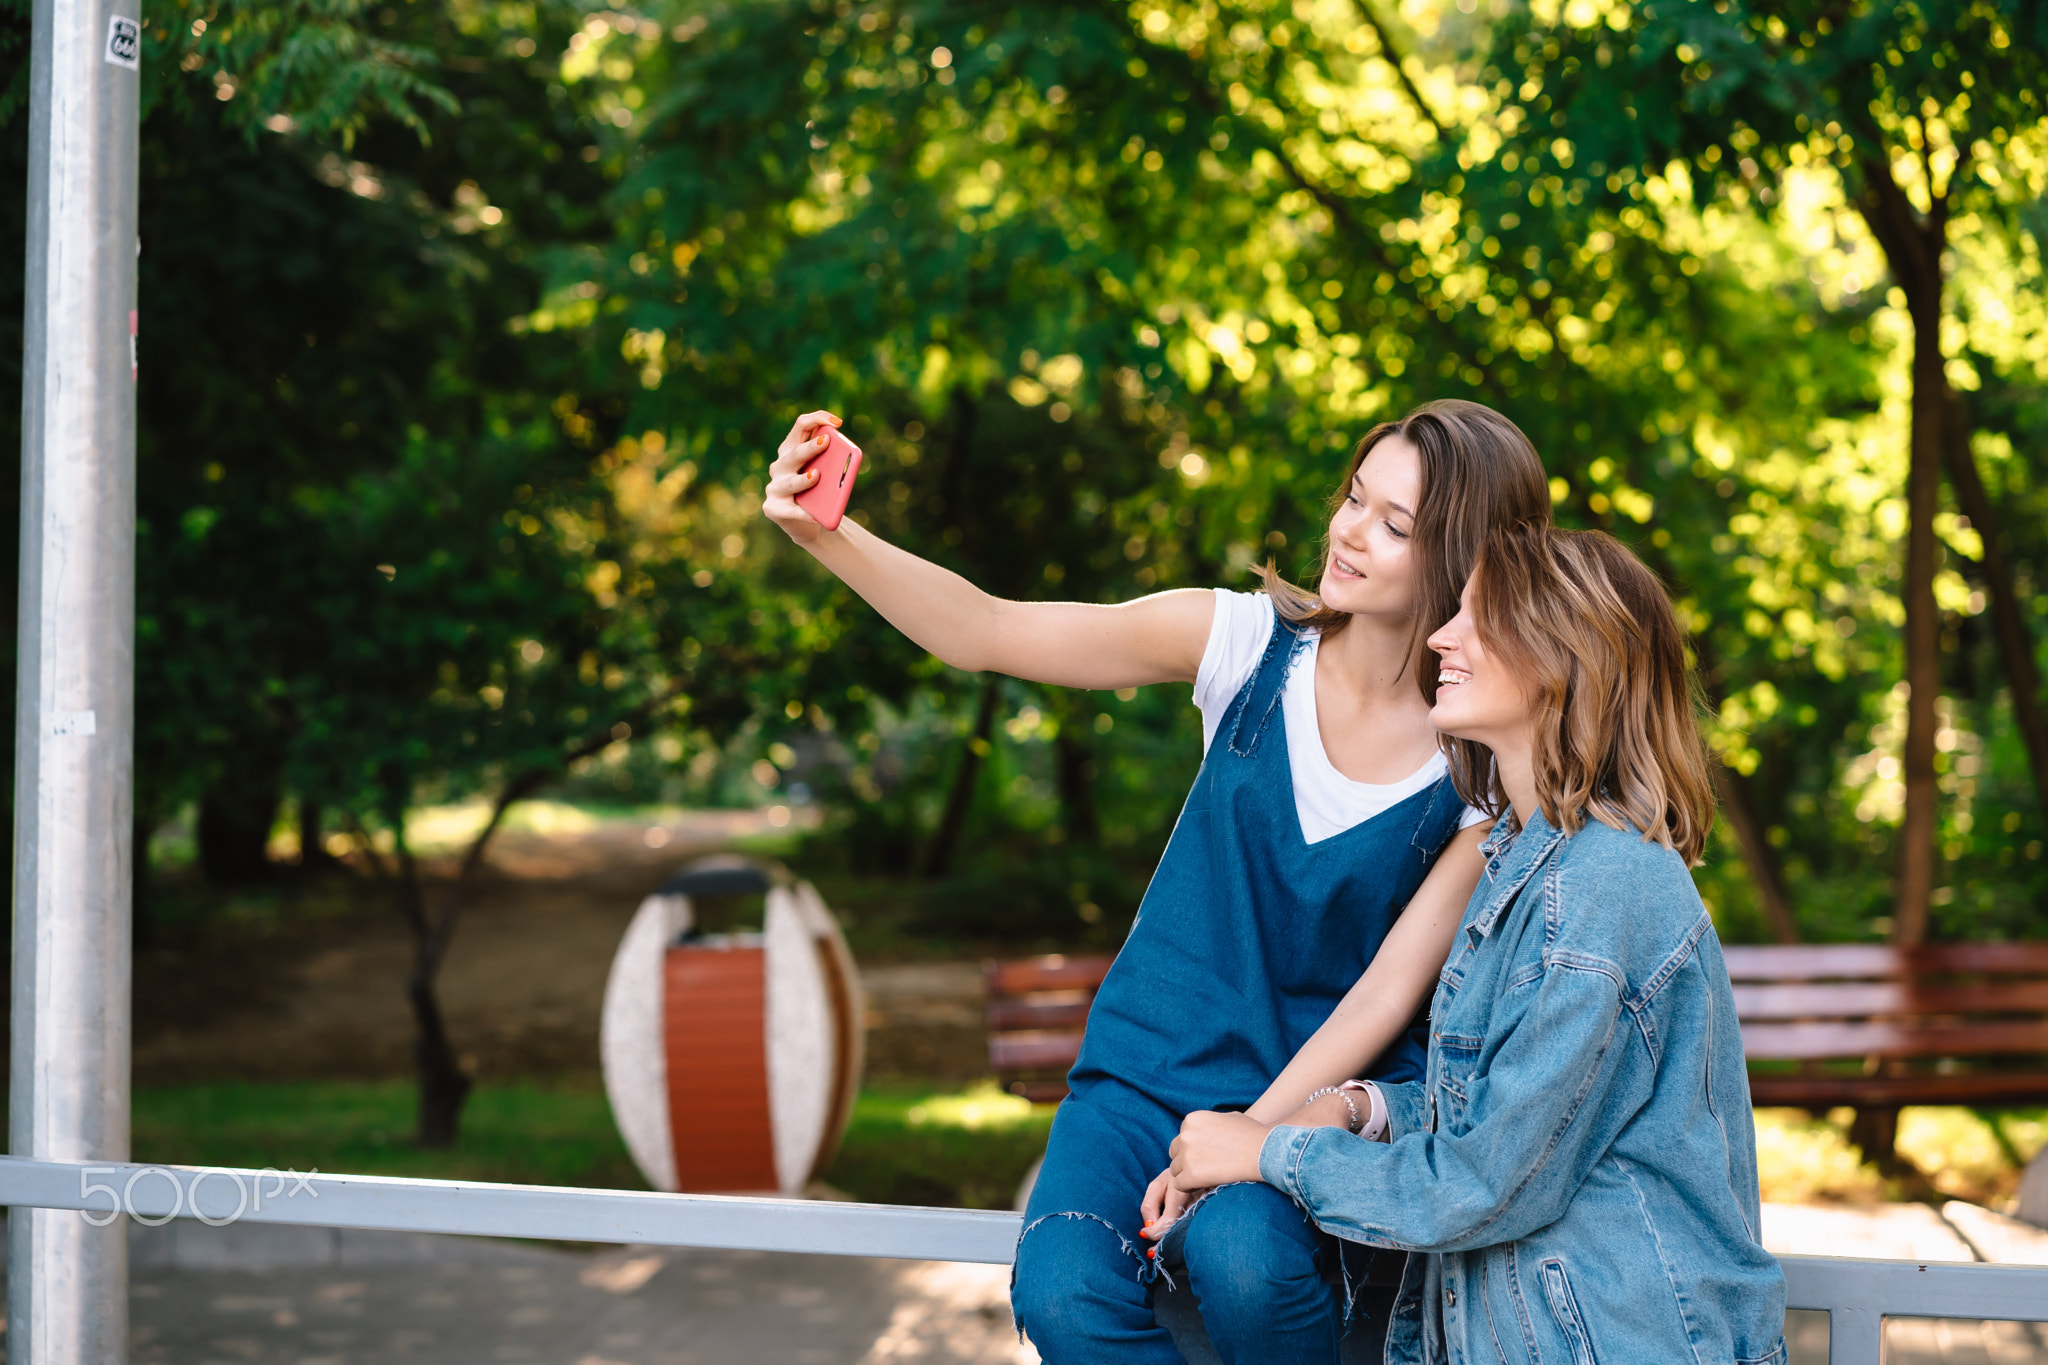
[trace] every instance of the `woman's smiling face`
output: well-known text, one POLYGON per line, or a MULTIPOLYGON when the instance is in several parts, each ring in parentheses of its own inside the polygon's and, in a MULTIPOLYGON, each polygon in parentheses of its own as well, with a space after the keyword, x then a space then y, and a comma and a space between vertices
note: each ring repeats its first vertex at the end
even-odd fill
POLYGON ((1405 620, 1415 612, 1415 595, 1410 541, 1421 491, 1421 460, 1411 442, 1396 434, 1380 441, 1361 462, 1329 527, 1329 554, 1318 592, 1324 605, 1336 611, 1405 620))
POLYGON ((1427 646, 1440 656, 1438 688, 1429 720, 1440 732, 1498 748, 1527 733, 1532 721, 1531 701, 1520 681, 1506 668, 1487 654, 1475 622, 1473 603, 1479 575, 1475 572, 1461 592, 1459 614, 1428 638, 1427 646))

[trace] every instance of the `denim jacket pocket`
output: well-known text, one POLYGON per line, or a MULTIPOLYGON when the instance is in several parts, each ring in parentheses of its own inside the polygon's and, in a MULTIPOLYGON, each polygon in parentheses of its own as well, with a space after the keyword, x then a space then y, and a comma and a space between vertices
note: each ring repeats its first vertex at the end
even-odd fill
POLYGON ((1466 1131, 1468 1095, 1468 1084, 1477 1066, 1484 1039, 1448 1033, 1436 1033, 1435 1038, 1438 1064, 1434 1097, 1439 1116, 1438 1131, 1456 1135, 1466 1131))
POLYGON ((1573 1365, 1597 1365, 1590 1339, 1564 1267, 1560 1259, 1548 1258, 1540 1263, 1540 1275, 1548 1302, 1557 1325, 1569 1344, 1573 1365))

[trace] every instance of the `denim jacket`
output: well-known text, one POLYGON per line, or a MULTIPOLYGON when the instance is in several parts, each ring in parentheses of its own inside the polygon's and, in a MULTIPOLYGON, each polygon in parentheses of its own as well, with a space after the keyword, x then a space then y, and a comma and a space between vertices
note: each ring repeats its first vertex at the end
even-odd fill
POLYGON ((1481 848, 1488 861, 1434 995, 1425 1078, 1381 1087, 1391 1123, 1388 1143, 1363 1142, 1338 1128, 1275 1127, 1261 1147, 1261 1177, 1299 1202, 1319 1226, 1348 1241, 1413 1250, 1388 1334, 1387 1365, 1642 1365, 1646 1362, 1782 1365, 1784 1290, 1779 1264, 1762 1248, 1753 1123, 1735 1004, 1717 937, 1681 857, 1666 848, 1592 820, 1570 837, 1536 817, 1517 835, 1506 816, 1481 848))

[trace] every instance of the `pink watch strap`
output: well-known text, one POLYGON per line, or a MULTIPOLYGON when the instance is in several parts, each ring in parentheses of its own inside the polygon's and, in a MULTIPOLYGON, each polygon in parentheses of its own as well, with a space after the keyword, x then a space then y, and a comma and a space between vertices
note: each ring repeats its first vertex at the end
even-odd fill
POLYGON ((1339 1089, 1363 1093, 1367 1100, 1368 1112, 1358 1135, 1364 1141, 1387 1142, 1388 1117, 1386 1108, 1376 1085, 1371 1082, 1353 1079, 1345 1082, 1339 1089))

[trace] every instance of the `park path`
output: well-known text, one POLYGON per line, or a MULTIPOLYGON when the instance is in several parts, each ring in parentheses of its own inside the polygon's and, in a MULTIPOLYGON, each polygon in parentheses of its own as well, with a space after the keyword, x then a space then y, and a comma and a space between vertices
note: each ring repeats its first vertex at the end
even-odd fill
MULTIPOLYGON (((450 1034, 469 1068, 487 1083, 598 1073, 599 1022, 605 981, 620 938, 642 898, 675 870, 742 837, 774 831, 771 811, 676 811, 657 821, 613 818, 545 830, 513 829, 498 837, 441 974, 440 997, 450 1034)), ((401 919, 360 885, 335 884, 326 912, 288 915, 260 933, 230 924, 199 947, 138 951, 133 1072, 136 1086, 239 1081, 384 1080, 412 1077, 414 1025, 404 989, 414 948, 401 919)), ((863 963, 869 1003, 868 1071, 949 1082, 971 1079, 986 1069, 978 963, 863 963)), ((430 873, 446 873, 450 859, 427 860, 430 873)))
POLYGON ((928 1365, 1037 1361, 1009 1327, 1006 1267, 743 1252, 622 1247, 595 1253, 477 1239, 248 1226, 215 1230, 188 1223, 136 1231, 132 1242, 131 1359, 138 1365, 379 1365, 406 1360, 445 1365, 874 1365, 913 1360, 928 1365))

